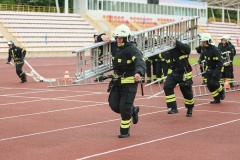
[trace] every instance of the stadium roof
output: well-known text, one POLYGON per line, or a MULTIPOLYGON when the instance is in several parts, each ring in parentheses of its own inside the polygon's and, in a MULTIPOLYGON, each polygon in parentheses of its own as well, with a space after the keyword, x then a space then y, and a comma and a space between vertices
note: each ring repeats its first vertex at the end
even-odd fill
POLYGON ((200 0, 198 1, 206 2, 208 3, 208 7, 211 8, 223 8, 233 10, 240 10, 240 0, 200 0))

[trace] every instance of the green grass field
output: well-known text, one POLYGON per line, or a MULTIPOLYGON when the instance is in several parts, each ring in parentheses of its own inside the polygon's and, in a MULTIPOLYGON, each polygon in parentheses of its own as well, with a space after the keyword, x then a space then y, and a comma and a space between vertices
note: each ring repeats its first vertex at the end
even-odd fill
MULTIPOLYGON (((240 66, 240 56, 235 56, 234 58, 233 65, 236 66, 240 66)), ((189 58, 190 65, 191 64, 197 63, 197 62, 199 58, 189 58)))

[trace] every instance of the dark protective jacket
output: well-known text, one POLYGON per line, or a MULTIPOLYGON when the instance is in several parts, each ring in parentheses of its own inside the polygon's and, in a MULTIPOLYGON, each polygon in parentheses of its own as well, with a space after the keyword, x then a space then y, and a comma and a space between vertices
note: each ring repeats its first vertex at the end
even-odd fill
POLYGON ((10 62, 12 58, 14 60, 15 64, 19 64, 23 63, 24 57, 25 59, 26 51, 26 50, 21 48, 17 46, 13 46, 13 48, 9 49, 8 56, 8 62, 10 62))
POLYGON ((202 46, 199 46, 195 48, 198 54, 201 54, 202 50, 202 46))
POLYGON ((124 82, 120 84, 122 84, 126 82, 132 83, 136 83, 135 82, 133 78, 136 73, 138 73, 142 76, 144 76, 144 75, 146 68, 145 62, 144 62, 142 53, 141 52, 136 46, 134 43, 130 42, 125 43, 122 47, 118 47, 116 42, 113 42, 111 46, 112 58, 114 74, 115 74, 122 77, 123 80, 124 78, 129 79, 124 82))
MULTIPOLYGON (((98 51, 98 55, 100 59, 103 55, 103 46, 99 46, 98 51)), ((103 33, 97 36, 97 42, 103 42, 103 41, 101 37, 102 35, 106 35, 107 34, 103 33)))
POLYGON ((180 41, 176 41, 176 47, 168 51, 161 53, 160 57, 163 57, 166 61, 170 70, 171 68, 173 71, 182 72, 182 73, 187 70, 188 71, 192 70, 191 69, 191 68, 188 61, 189 55, 191 51, 191 49, 189 45, 181 43, 180 41))
POLYGON ((228 43, 232 50, 233 56, 237 55, 236 54, 236 50, 234 45, 230 42, 228 42, 228 43))
MULTIPOLYGON (((227 43, 225 46, 221 43, 218 45, 218 48, 221 54, 228 51, 232 52, 230 54, 229 52, 230 60, 233 61, 234 53, 234 52, 231 46, 227 43)), ((224 57, 227 57, 227 55, 225 54, 221 55, 224 57)))
POLYGON ((203 53, 201 55, 200 59, 202 59, 206 60, 206 63, 207 67, 211 69, 212 68, 216 69, 216 71, 220 73, 223 65, 223 60, 221 54, 217 48, 216 46, 208 44, 210 45, 206 47, 202 47, 203 53))

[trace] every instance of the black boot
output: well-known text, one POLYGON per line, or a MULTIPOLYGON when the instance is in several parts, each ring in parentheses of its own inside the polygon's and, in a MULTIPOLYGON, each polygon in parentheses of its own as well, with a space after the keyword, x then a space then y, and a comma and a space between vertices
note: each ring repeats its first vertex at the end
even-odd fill
POLYGON ((133 116, 132 114, 133 120, 133 124, 137 124, 138 122, 138 113, 140 109, 139 106, 134 106, 133 111, 133 116))
POLYGON ((131 128, 121 128, 120 126, 120 135, 119 133, 118 138, 125 138, 130 136, 130 131, 129 133, 130 129, 131 128))
POLYGON ((178 113, 177 107, 172 107, 171 110, 168 111, 168 114, 173 114, 178 113))
POLYGON ((222 102, 219 100, 214 100, 209 102, 211 103, 209 104, 217 104, 222 102))
POLYGON ((219 93, 220 95, 220 99, 223 100, 225 99, 225 92, 224 87, 220 93, 219 93))
POLYGON ((193 107, 189 107, 187 110, 186 117, 191 117, 192 115, 192 113, 193 107))
POLYGON ((22 83, 27 82, 26 75, 24 72, 21 78, 21 82, 19 83, 22 83))

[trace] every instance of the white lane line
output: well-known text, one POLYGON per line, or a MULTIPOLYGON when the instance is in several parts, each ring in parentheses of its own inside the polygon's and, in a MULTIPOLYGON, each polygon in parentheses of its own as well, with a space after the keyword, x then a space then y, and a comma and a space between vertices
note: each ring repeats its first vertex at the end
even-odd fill
MULTIPOLYGON (((223 102, 230 103, 240 103, 240 101, 233 101, 227 100, 223 100, 220 102, 225 103, 223 102)), ((207 101, 211 101, 212 99, 211 98, 209 99, 198 98, 194 98, 194 100, 198 100, 207 101)), ((220 105, 220 104, 219 103, 219 105, 220 105)))
POLYGON ((90 102, 98 104, 99 103, 103 103, 101 102, 88 101, 76 100, 68 100, 63 98, 65 98, 80 97, 92 95, 96 95, 94 94, 83 94, 85 95, 70 96, 63 97, 57 98, 59 97, 55 98, 47 98, 33 97, 17 96, 7 96, 10 97, 25 98, 33 99, 37 99, 39 100, 28 101, 18 102, 10 103, 0 104, 0 106, 4 106, 14 104, 19 104, 33 102, 47 100, 56 100, 69 101, 84 102, 90 102))
POLYGON ((124 150, 136 147, 141 146, 152 143, 157 142, 164 140, 173 138, 188 134, 201 131, 225 125, 236 122, 240 121, 240 119, 237 119, 230 121, 206 127, 200 128, 193 130, 191 130, 177 134, 161 138, 149 141, 144 142, 129 146, 116 149, 107 151, 106 152, 102 152, 97 154, 95 154, 88 156, 77 159, 78 160, 83 160, 104 155, 115 152, 124 150))
MULTIPOLYGON (((52 99, 50 98, 35 97, 23 96, 13 95, 1 95, 3 96, 12 97, 25 98, 29 98, 44 99, 52 99)), ((60 99, 61 98, 68 98, 79 97, 93 95, 98 95, 94 93, 90 93, 88 94, 84 94, 72 96, 59 97, 55 97, 60 99)))
POLYGON ((14 96, 28 94, 33 94, 38 93, 47 92, 49 91, 37 91, 33 92, 23 92, 19 93, 11 94, 0 95, 1 96, 14 96))
MULTIPOLYGON (((84 92, 89 93, 93 93, 95 92, 85 90, 62 90, 54 89, 56 90, 52 89, 46 89, 32 88, 16 88, 4 87, 0 87, 0 89, 16 90, 33 90, 48 91, 54 91, 59 92, 57 91, 66 92, 72 92, 76 93, 74 92, 79 93, 77 92, 83 93, 81 92, 86 93, 84 92)), ((105 93, 106 94, 110 94, 106 92, 97 92, 95 93, 99 93, 104 94, 105 93)))
POLYGON ((216 113, 227 114, 240 115, 240 113, 228 112, 217 111, 203 110, 198 110, 194 109, 194 111, 203 112, 216 113))
POLYGON ((49 99, 40 99, 38 100, 26 101, 18 102, 10 103, 0 104, 0 106, 5 106, 15 104, 13 105, 17 104, 20 104, 29 103, 41 101, 47 100, 49 99))
MULTIPOLYGON (((100 124, 111 122, 115 121, 120 120, 119 118, 117 119, 108 120, 104 121, 91 123, 82 125, 76 126, 71 127, 63 128, 52 130, 41 132, 40 132, 29 134, 18 136, 12 137, 1 139, 0 138, 0 142, 10 140, 22 138, 27 137, 39 135, 44 134, 51 133, 55 132, 68 130, 73 129, 89 126, 100 124)), ((142 116, 154 114, 164 112, 168 111, 167 110, 164 110, 160 111, 152 112, 148 113, 139 115, 140 116, 142 116)), ((180 107, 179 109, 181 109, 180 107)))
POLYGON ((5 117, 0 118, 0 120, 11 119, 16 118, 29 116, 38 115, 49 113, 51 113, 65 111, 78 109, 85 108, 93 106, 97 106, 102 105, 104 104, 91 104, 93 105, 89 105, 77 107, 68 108, 56 110, 46 111, 44 112, 40 112, 28 114, 20 115, 5 117))
MULTIPOLYGON (((43 134, 55 132, 60 131, 72 129, 88 126, 92 126, 93 125, 105 123, 112 122, 120 119, 112 119, 114 120, 109 120, 105 121, 92 123, 83 125, 70 127, 64 128, 53 130, 41 132, 34 133, 20 136, 13 137, 2 139, 0 139, 0 142, 3 141, 15 139, 27 137, 43 134)), ((160 110, 162 111, 151 112, 139 115, 140 116, 152 115, 153 114, 160 113, 168 111, 169 110, 160 110)), ((208 103, 201 103, 203 104, 198 104, 194 106, 199 106, 207 104, 210 104, 208 103)), ((177 109, 185 109, 185 107, 180 107, 177 109)))
POLYGON ((71 100, 60 98, 53 98, 50 100, 55 100, 64 101, 77 102, 85 102, 89 103, 102 104, 109 104, 105 102, 88 101, 80 100, 71 100))

